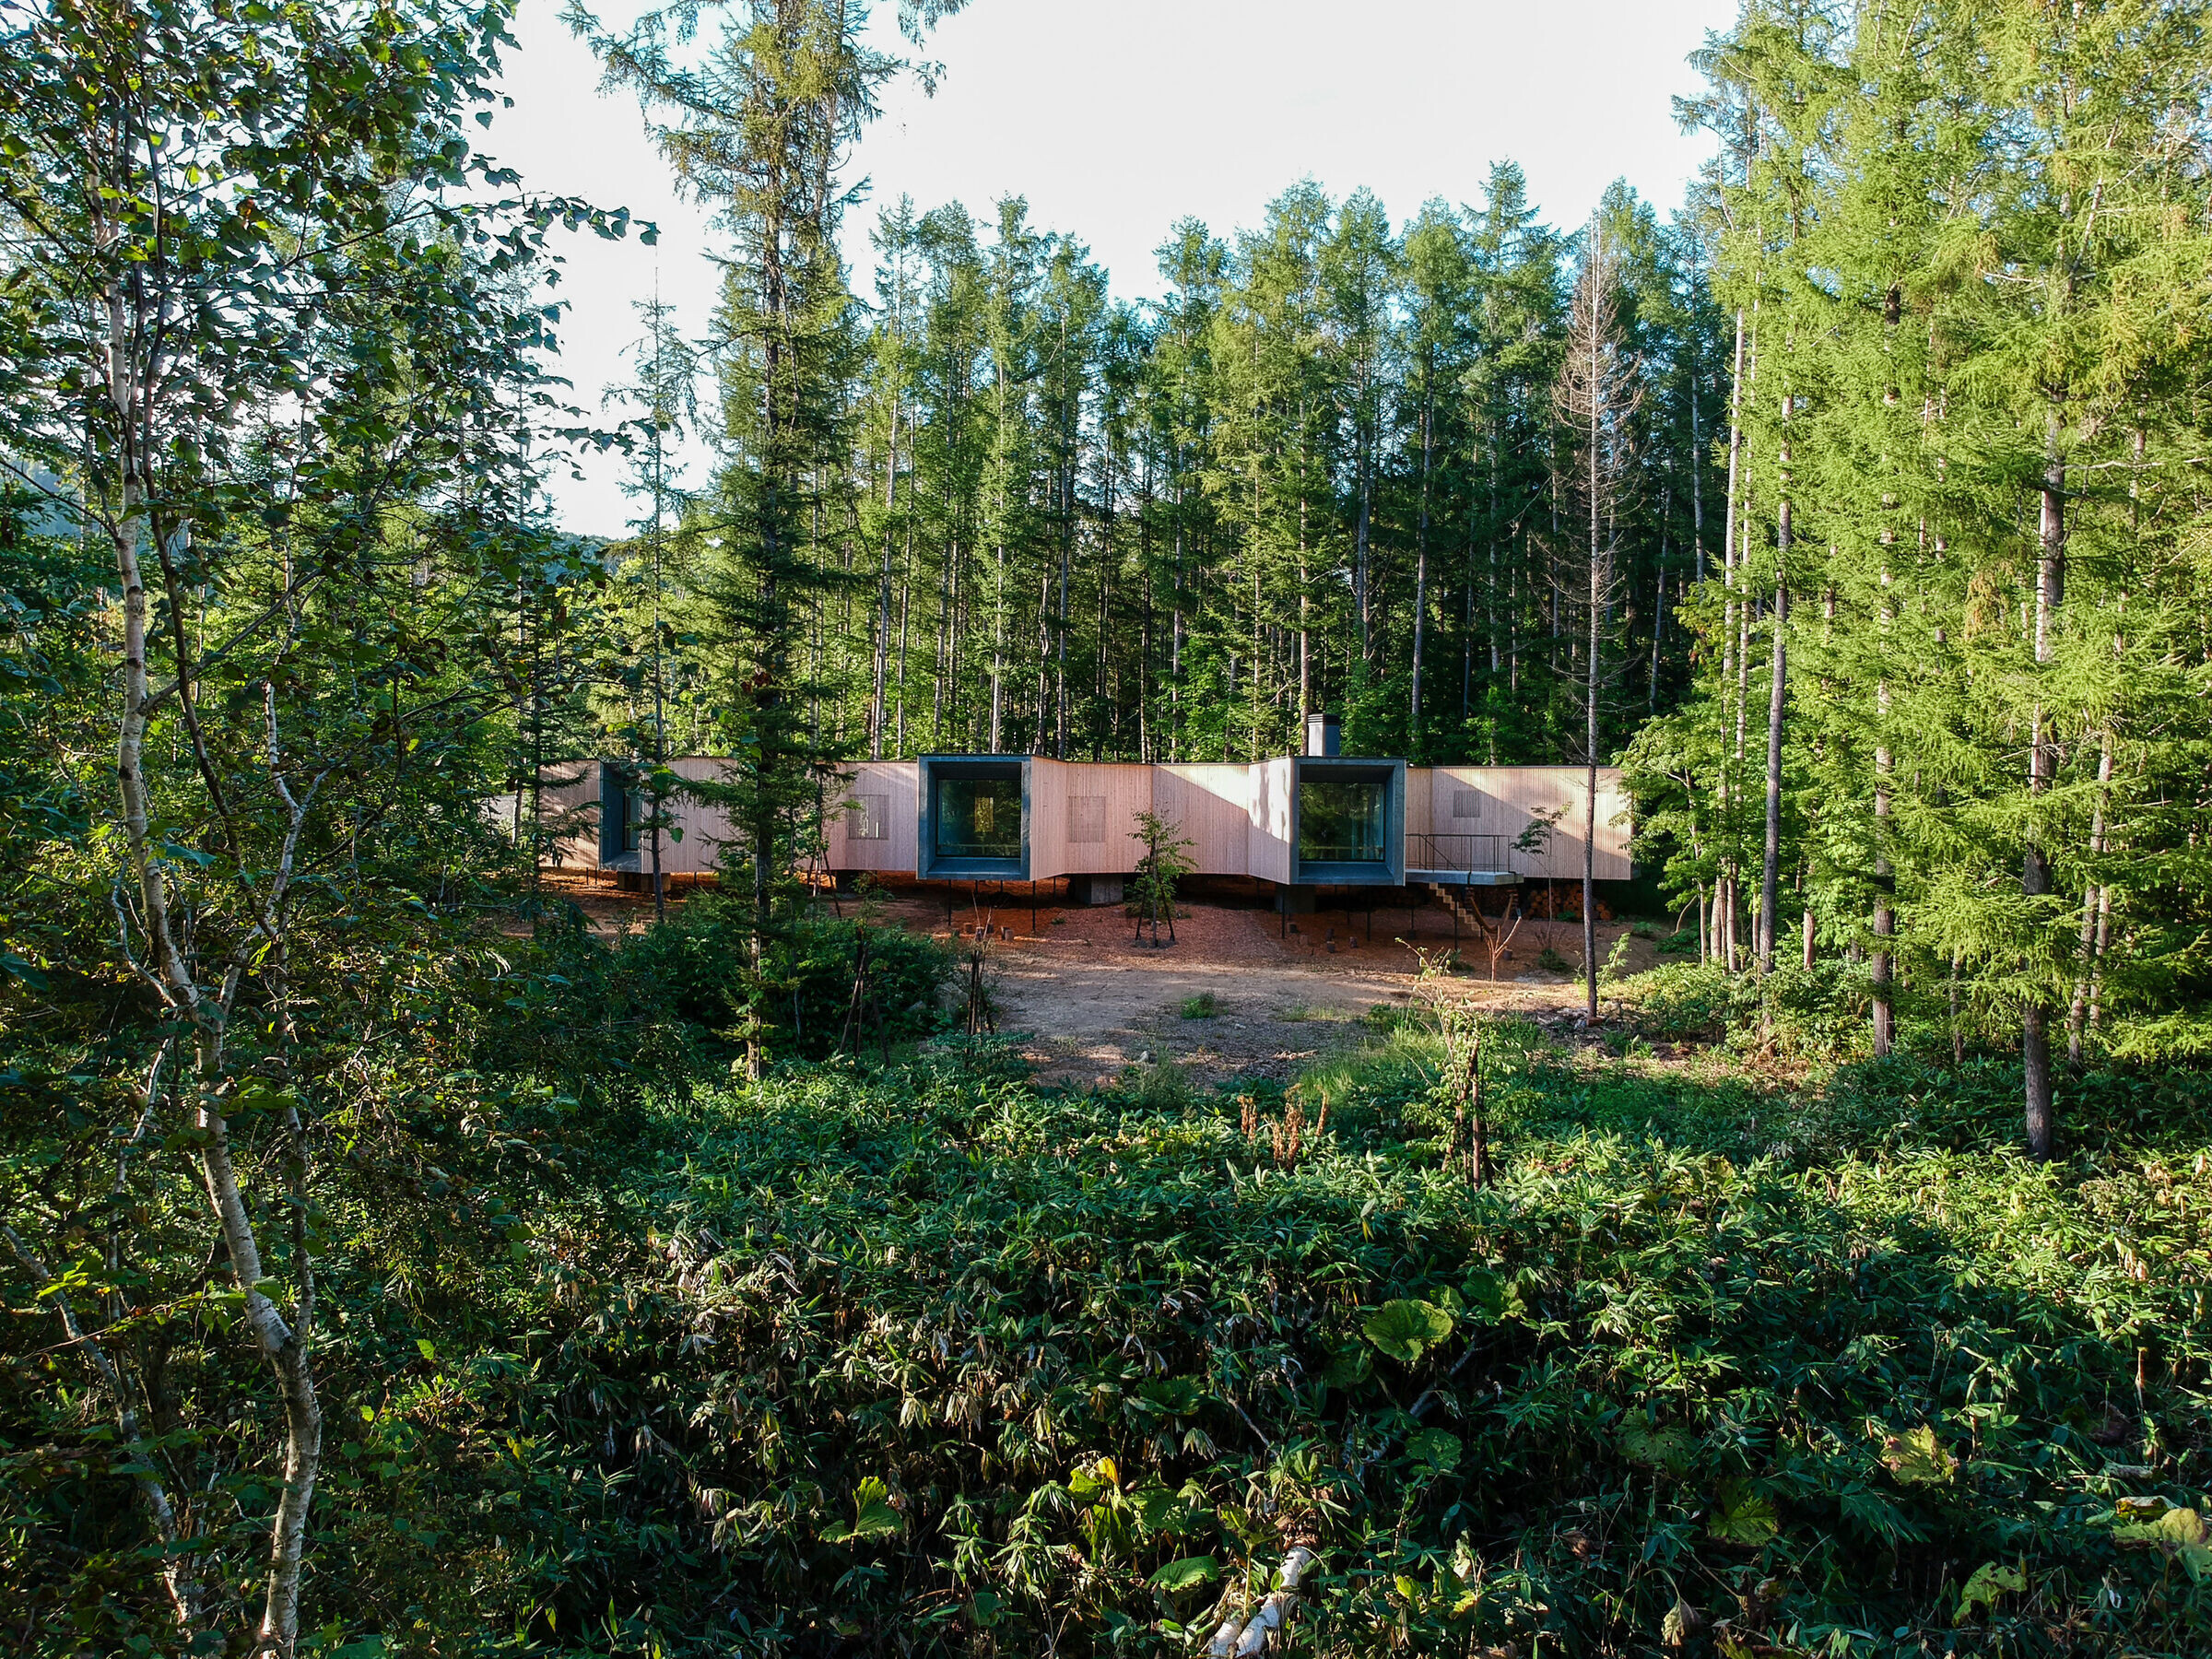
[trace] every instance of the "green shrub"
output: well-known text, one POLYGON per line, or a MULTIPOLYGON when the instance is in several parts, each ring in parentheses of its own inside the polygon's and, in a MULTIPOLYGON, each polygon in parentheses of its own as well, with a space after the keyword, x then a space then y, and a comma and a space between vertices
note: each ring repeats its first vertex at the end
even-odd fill
POLYGON ((1212 1018, 1219 1015, 1220 1009, 1215 994, 1209 991, 1200 993, 1184 999, 1180 1006, 1180 1017, 1186 1020, 1212 1018))
MULTIPOLYGON (((824 1058, 842 1041, 853 1046, 847 1023, 861 942, 867 942, 868 986, 858 1046, 864 1053, 879 1052, 884 1035, 894 1045, 923 1040, 946 1028, 949 1016, 939 1006, 955 966, 950 947, 929 937, 877 923, 865 912, 860 918, 805 915, 771 946, 768 972, 771 986, 759 1009, 765 1041, 772 1054, 824 1058)), ((611 973, 625 997, 639 1006, 655 1009, 728 1048, 736 1042, 747 1015, 751 912, 742 896, 709 893, 691 900, 663 922, 618 947, 611 973)))
MULTIPOLYGON (((713 1571, 664 1581, 663 1641, 718 1617, 710 1584, 757 1629, 786 1608, 852 1629, 885 1629, 915 1605, 959 1607, 917 1651, 972 1651, 983 1620, 998 1650, 1077 1633, 1139 1651, 1177 1651, 1221 1582, 1273 1564, 1291 1526, 1325 1552, 1299 1618, 1312 1652, 1477 1651, 1541 1639, 1545 1653, 1641 1652, 1681 1604, 1789 1652, 2195 1653, 2212 1640, 2212 1594, 2154 1547, 2127 1543, 2120 1496, 2191 1505, 2207 1477, 2205 1184, 2186 1162, 2107 1155, 2069 1175, 1998 1154, 1903 1146, 1874 1159, 1723 1153, 1784 1131, 1804 1103, 1573 1061, 1523 1033, 1490 1036, 1500 1184, 1482 1191, 1440 1171, 1423 1143, 1340 1135, 1359 1102, 1419 1101, 1434 1090, 1435 1039, 1408 1030, 1300 1081, 1301 1106, 1332 1077, 1331 1135, 1288 1170, 1242 1138, 1232 1113, 1135 1095, 1054 1098, 942 1073, 872 1080, 832 1067, 699 1099, 670 1129, 683 1157, 638 1189, 670 1244, 551 1316, 543 1382, 484 1371, 469 1397, 598 1482, 584 1565, 647 1522, 713 1571), (1963 1585, 1985 1564, 2022 1565, 2042 1600, 2027 1618, 2018 1592, 1961 1603, 1963 1585), (650 1455, 605 1453, 608 1421, 651 1426, 650 1455), (2148 1343, 2154 1417, 2136 1418, 2136 1353, 2148 1343), (1830 1641, 1835 1631, 1906 1631, 1882 1647, 1830 1641), (1447 1403, 1413 1421, 1406 1406, 1431 1390, 1447 1403), (712 1347, 672 1361, 694 1330, 712 1347)), ((1857 1122, 1933 1084, 1933 1073, 1861 1073, 1830 1125, 1857 1122)), ((525 1554, 575 1525, 572 1504, 500 1520, 525 1554)), ((593 1590, 548 1592, 580 1623, 593 1590)))
POLYGON ((1163 1056, 1158 1063, 1141 1070, 1135 1098, 1146 1110, 1158 1112, 1176 1112, 1189 1104, 1194 1093, 1185 1070, 1173 1058, 1163 1056))
POLYGON ((1613 988, 1613 994, 1633 1011, 1640 1030, 1651 1038, 1668 1041, 1718 1041, 1726 1034, 1735 1000, 1735 987, 1724 969, 1717 965, 1683 964, 1661 966, 1624 981, 1613 988))

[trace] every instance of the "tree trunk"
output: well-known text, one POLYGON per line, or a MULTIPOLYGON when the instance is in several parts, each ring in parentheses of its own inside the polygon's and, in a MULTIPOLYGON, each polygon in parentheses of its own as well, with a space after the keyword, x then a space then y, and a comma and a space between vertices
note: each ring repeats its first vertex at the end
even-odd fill
POLYGON ((891 600, 899 443, 900 408, 895 401, 891 418, 885 498, 885 525, 878 583, 869 724, 870 759, 879 761, 884 758, 891 612, 891 600))
MULTIPOLYGON (((2068 1066, 2077 1069, 2082 1065, 2091 982, 2097 971, 2100 942, 2098 923, 2100 915, 2109 915, 2109 902, 2103 888, 2094 881, 2086 886, 2078 943, 2079 966, 2068 1018, 2068 1066)), ((2109 726, 2101 737, 2098 774, 2099 791, 2093 811, 2088 850, 2094 857, 2105 853, 2105 816, 2112 767, 2111 738, 2109 726)))
MULTIPOLYGON (((119 288, 108 295, 110 335, 106 391, 119 418, 121 511, 112 539, 123 599, 123 709, 118 727, 117 776, 126 861, 138 888, 141 924, 154 961, 139 971, 168 1007, 190 1028, 194 1053, 195 1116, 203 1176, 253 1344, 278 1378, 285 1419, 284 1480, 271 1533, 265 1610, 253 1652, 276 1659, 291 1659, 297 1641, 299 1584, 310 1508, 321 1460, 321 1418, 310 1356, 267 1295, 253 1222, 230 1157, 226 1122, 215 1104, 224 1092, 224 1027, 243 964, 234 965, 218 999, 205 995, 177 942, 170 892, 151 843, 149 799, 142 765, 150 695, 147 593, 139 544, 150 528, 145 460, 137 443, 150 391, 139 382, 124 295, 119 288)), ((193 720, 191 743, 219 814, 223 796, 215 786, 211 759, 193 720)), ((176 668, 180 706, 188 709, 194 668, 180 646, 176 668)), ((276 910, 264 900, 262 934, 268 947, 281 948, 276 910)), ((297 806, 285 863, 297 841, 300 815, 297 806)), ((283 889, 271 884, 278 905, 283 889)))
POLYGON ((1786 431, 1794 399, 1785 393, 1783 402, 1783 436, 1779 459, 1780 491, 1777 506, 1777 566, 1772 629, 1772 649, 1766 770, 1764 839, 1758 958, 1762 976, 1773 971, 1778 923, 1783 742, 1786 687, 1787 569, 1792 539, 1792 502, 1789 491, 1790 452, 1786 431))
MULTIPOLYGON (((2060 448, 2062 418, 2055 402, 2048 412, 2046 462, 2041 488, 2040 546, 2033 635, 2034 658, 2039 666, 2050 664, 2054 653, 2053 630, 2065 593, 2065 465, 2060 448)), ((2022 1010, 2022 1047, 2025 1095, 2025 1126, 2031 1157, 2044 1160, 2053 1155, 2054 1105, 2049 1035, 2049 1011, 2040 987, 2030 986, 2022 1010)), ((2046 794, 2055 771, 2054 741, 2040 697, 2032 714, 2029 782, 2031 797, 2046 794)), ((2052 893, 2052 877, 2048 859, 2032 823, 2023 856, 2021 891, 2030 903, 2031 920, 2041 908, 2031 902, 2052 893)))
POLYGON ((1421 486, 1417 540, 1417 575, 1412 650, 1408 747, 1417 758, 1425 753, 1421 736, 1421 694, 1426 612, 1426 580, 1428 569, 1432 432, 1432 410, 1425 386, 1421 423, 1422 437, 1421 486))
POLYGON ((1587 1018, 1594 1024, 1598 1017, 1598 963, 1595 947, 1594 849, 1599 735, 1600 647, 1604 601, 1604 547, 1601 539, 1604 469, 1601 447, 1604 438, 1603 331, 1599 324, 1604 283, 1602 230, 1594 214, 1592 222, 1592 297, 1590 308, 1589 512, 1588 626, 1585 692, 1586 795, 1583 845, 1583 925, 1587 1018))

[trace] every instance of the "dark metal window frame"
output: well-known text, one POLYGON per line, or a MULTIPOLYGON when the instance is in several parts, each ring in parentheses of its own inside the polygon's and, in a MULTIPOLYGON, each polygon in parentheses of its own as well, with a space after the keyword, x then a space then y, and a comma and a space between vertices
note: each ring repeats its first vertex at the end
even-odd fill
POLYGON ((927 878, 1028 880, 1030 863, 1032 812, 1031 771, 1027 756, 928 756, 918 761, 917 877, 927 878), (1020 793, 1020 853, 1014 858, 943 857, 936 853, 935 824, 938 784, 944 781, 1017 781, 1020 793))
POLYGON ((1307 756, 1292 758, 1290 841, 1294 881, 1300 884, 1322 883, 1358 886, 1402 886, 1405 881, 1405 828, 1406 761, 1399 759, 1307 756), (1378 861, 1338 861, 1309 860, 1300 856, 1303 784, 1322 781, 1380 783, 1383 789, 1382 858, 1378 861))
POLYGON ((634 790, 624 763, 609 759, 601 761, 600 782, 599 843, 601 862, 639 851, 639 838, 631 805, 634 790))

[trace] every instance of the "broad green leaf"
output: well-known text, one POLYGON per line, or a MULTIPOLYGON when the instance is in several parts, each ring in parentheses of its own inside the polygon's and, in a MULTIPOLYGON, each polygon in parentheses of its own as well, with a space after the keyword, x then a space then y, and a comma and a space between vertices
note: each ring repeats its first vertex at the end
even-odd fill
POLYGON ((1724 1482, 1707 1524, 1708 1534, 1719 1542, 1755 1548, 1770 1541, 1780 1531, 1777 1512, 1772 1501, 1747 1489, 1738 1482, 1724 1482))
POLYGON ((1691 1466, 1696 1442, 1683 1429, 1676 1426, 1653 1426, 1638 1416, 1624 1423, 1618 1434, 1618 1445, 1622 1454, 1630 1462, 1677 1475, 1687 1473, 1691 1466))
POLYGON ((1886 1438, 1881 1460, 1901 1485, 1934 1485, 1946 1483, 1957 1468, 1956 1460, 1940 1444, 1932 1427, 1924 1424, 1900 1436, 1893 1435, 1886 1438))
POLYGON ((1461 1288, 1467 1307, 1473 1315, 1486 1321, 1494 1322, 1503 1317, 1507 1305, 1507 1295, 1505 1284, 1494 1274, 1478 1269, 1469 1273, 1461 1288))
POLYGON ((1426 1349, 1447 1339, 1453 1331, 1452 1315, 1430 1302, 1410 1300, 1396 1300, 1386 1303, 1365 1322, 1362 1333, 1379 1350, 1406 1364, 1416 1363, 1426 1349))
POLYGON ((1173 1594, 1218 1578, 1220 1570, 1216 1558, 1210 1555, 1181 1559, 1164 1565, 1151 1576, 1150 1583, 1156 1589, 1173 1594))
POLYGON ((2120 1514, 2137 1516, 2112 1527, 2116 1542, 2155 1545, 2182 1563, 2193 1581, 2200 1583, 2212 1576, 2212 1535, 2204 1517, 2194 1508, 2176 1507, 2160 1500, 2123 1500, 2117 1507, 2120 1514))
POLYGON ((825 1532, 820 1535, 830 1544, 853 1543, 897 1535, 902 1531, 903 1521, 890 1502, 888 1486, 879 1477, 870 1477, 861 1481, 854 1492, 855 1517, 852 1526, 825 1532))
POLYGON ((1977 1569, 1963 1587, 1954 1618, 1954 1623, 1964 1623, 1977 1608, 1994 1608, 2000 1595, 2006 1591, 2025 1592, 2029 1585, 2023 1565, 2008 1567, 1997 1562, 1988 1562, 1977 1569))
POLYGON ((1416 1460, 1439 1473, 1448 1473, 1457 1466, 1463 1452, 1463 1443, 1458 1436, 1440 1428, 1428 1428, 1411 1436, 1406 1442, 1406 1450, 1416 1460))

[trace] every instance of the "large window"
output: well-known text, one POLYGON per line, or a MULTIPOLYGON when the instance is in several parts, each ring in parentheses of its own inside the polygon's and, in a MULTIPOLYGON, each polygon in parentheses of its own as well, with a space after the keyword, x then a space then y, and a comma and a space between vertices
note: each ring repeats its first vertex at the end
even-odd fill
POLYGON ((981 778, 957 777, 936 778, 933 815, 935 854, 941 859, 1019 859, 1021 855, 1021 784, 1018 777, 981 778))
POLYGON ((1384 862, 1385 784, 1381 781, 1310 778, 1301 779, 1299 788, 1299 859, 1309 864, 1377 864, 1384 862))

